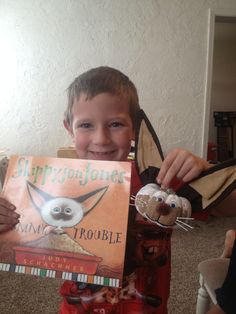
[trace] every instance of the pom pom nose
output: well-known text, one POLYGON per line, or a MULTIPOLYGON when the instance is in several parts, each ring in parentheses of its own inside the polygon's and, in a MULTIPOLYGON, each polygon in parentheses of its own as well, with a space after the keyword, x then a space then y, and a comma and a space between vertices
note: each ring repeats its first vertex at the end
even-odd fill
POLYGON ((161 215, 165 216, 169 214, 171 209, 169 205, 165 203, 162 203, 156 206, 158 207, 156 209, 159 213, 161 215))

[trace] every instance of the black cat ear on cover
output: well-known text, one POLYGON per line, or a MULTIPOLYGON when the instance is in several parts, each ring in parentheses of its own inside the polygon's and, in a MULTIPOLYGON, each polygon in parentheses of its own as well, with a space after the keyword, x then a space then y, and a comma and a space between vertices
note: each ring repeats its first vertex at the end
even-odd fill
POLYGON ((136 167, 139 175, 143 184, 146 184, 154 182, 159 171, 163 160, 164 159, 163 154, 159 140, 151 124, 146 115, 142 109, 140 109, 136 117, 136 123, 135 146, 135 155, 136 167))
POLYGON ((178 195, 185 197, 191 202, 193 212, 210 209, 216 206, 230 194, 236 187, 236 158, 216 165, 201 173, 199 177, 195 179, 178 191, 178 195))

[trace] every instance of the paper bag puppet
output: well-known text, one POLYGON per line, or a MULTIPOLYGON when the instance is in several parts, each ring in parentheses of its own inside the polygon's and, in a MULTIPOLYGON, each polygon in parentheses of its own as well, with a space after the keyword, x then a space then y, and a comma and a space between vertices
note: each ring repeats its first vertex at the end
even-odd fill
POLYGON ((175 186, 174 189, 163 190, 156 184, 156 178, 159 172, 162 162, 164 158, 159 140, 151 124, 143 110, 140 110, 137 117, 136 140, 135 147, 136 165, 139 176, 144 186, 137 194, 135 198, 135 206, 139 213, 145 218, 159 226, 169 228, 178 225, 187 231, 186 227, 192 227, 187 224, 192 212, 207 210, 217 205, 236 188, 236 159, 230 160, 213 166, 206 171, 202 172, 200 176, 182 187, 175 186))

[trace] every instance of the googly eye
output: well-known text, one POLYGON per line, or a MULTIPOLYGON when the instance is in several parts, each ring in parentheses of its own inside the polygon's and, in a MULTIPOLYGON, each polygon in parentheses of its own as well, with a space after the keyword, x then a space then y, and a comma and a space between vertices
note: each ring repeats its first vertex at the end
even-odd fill
POLYGON ((155 199, 157 201, 160 203, 161 203, 165 202, 167 195, 164 191, 160 191, 156 192, 153 196, 155 199))
POLYGON ((60 213, 61 209, 60 207, 56 207, 52 209, 52 212, 56 213, 60 213))
POLYGON ((177 208, 181 207, 181 203, 180 198, 176 195, 172 194, 168 196, 166 200, 166 204, 167 204, 172 208, 177 208))
POLYGON ((57 206, 52 208, 51 208, 50 212, 53 217, 55 218, 59 217, 61 212, 61 208, 57 206))
POLYGON ((67 215, 71 215, 72 213, 72 209, 68 207, 67 206, 64 210, 64 213, 67 215))

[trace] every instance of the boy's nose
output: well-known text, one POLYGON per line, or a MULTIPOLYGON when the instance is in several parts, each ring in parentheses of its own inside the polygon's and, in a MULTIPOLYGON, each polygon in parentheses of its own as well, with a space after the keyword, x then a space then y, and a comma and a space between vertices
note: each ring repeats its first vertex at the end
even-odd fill
POLYGON ((105 145, 110 143, 110 139, 109 132, 106 128, 102 127, 98 127, 94 135, 94 143, 98 145, 105 145))

